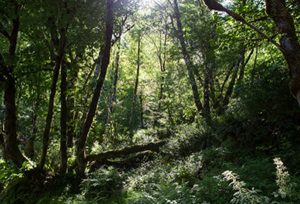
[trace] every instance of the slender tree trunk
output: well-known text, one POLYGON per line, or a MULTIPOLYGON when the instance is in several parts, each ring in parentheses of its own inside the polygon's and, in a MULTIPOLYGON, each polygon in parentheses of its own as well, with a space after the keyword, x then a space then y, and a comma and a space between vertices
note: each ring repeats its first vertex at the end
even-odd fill
POLYGON ((76 84, 78 76, 79 70, 79 69, 75 62, 72 60, 70 64, 69 63, 70 68, 68 73, 67 71, 67 93, 66 97, 67 109, 67 146, 70 148, 74 147, 73 146, 73 141, 75 137, 76 127, 76 112, 75 108, 76 98, 76 84))
MULTIPOLYGON (((158 126, 158 128, 160 128, 161 124, 159 121, 162 117, 163 108, 164 102, 164 93, 165 79, 166 61, 166 50, 168 33, 167 24, 165 21, 165 26, 163 38, 162 35, 163 31, 160 31, 159 48, 157 55, 158 59, 159 59, 160 69, 160 75, 161 73, 160 82, 160 86, 158 100, 158 112, 157 117, 156 117, 154 122, 154 126, 158 126)), ((161 135, 161 133, 160 129, 158 129, 157 134, 160 135, 161 135)))
POLYGON ((109 108, 110 114, 114 113, 113 112, 113 107, 117 99, 117 88, 119 76, 120 59, 121 42, 121 40, 118 45, 116 56, 115 67, 113 86, 113 90, 111 98, 111 103, 110 101, 109 108))
POLYGON ((67 112, 68 114, 67 107, 67 103, 66 98, 67 92, 66 94, 67 88, 67 75, 66 64, 63 59, 63 61, 61 67, 61 82, 60 86, 61 92, 61 109, 60 124, 61 128, 60 132, 61 132, 60 147, 61 161, 60 168, 60 172, 63 176, 66 172, 67 166, 67 119, 67 112))
MULTIPOLYGON (((249 54, 247 58, 245 60, 245 57, 243 57, 241 64, 239 75, 237 82, 239 84, 243 81, 244 77, 245 69, 252 56, 254 52, 254 49, 252 49, 249 54)), ((247 52, 244 52, 244 56, 245 54, 247 52)))
POLYGON ((141 52, 141 31, 138 31, 138 42, 137 59, 137 65, 136 74, 134 90, 133 95, 131 111, 130 116, 129 122, 131 129, 132 132, 134 128, 133 120, 135 111, 135 107, 137 103, 137 94, 139 83, 140 68, 141 62, 140 56, 141 52))
POLYGON ((204 114, 207 119, 210 119, 211 118, 210 105, 210 83, 209 72, 209 68, 208 65, 204 71, 204 90, 203 88, 204 94, 203 93, 204 100, 203 100, 204 102, 204 114))
POLYGON ((101 71, 97 81, 96 87, 95 87, 92 99, 86 119, 81 133, 78 139, 76 154, 77 174, 83 177, 86 166, 85 155, 85 145, 88 134, 94 118, 97 106, 101 91, 105 78, 110 59, 110 53, 112 40, 113 28, 113 0, 106 0, 106 17, 105 42, 104 47, 103 53, 102 57, 101 64, 101 71))
POLYGON ((258 47, 256 47, 255 51, 255 55, 252 69, 250 75, 250 81, 253 86, 254 83, 254 79, 256 72, 257 63, 258 53, 258 47))
POLYGON ((222 113, 226 110, 228 105, 234 89, 235 83, 236 85, 236 81, 238 74, 239 69, 241 61, 240 58, 236 63, 233 70, 233 74, 230 82, 224 97, 222 109, 221 107, 221 113, 222 113))
POLYGON ((209 86, 210 94, 212 101, 213 105, 216 101, 216 97, 215 84, 213 71, 213 67, 212 63, 209 63, 208 66, 208 70, 209 86))
POLYGON ((181 51, 184 58, 185 63, 188 70, 188 73, 190 84, 192 88, 194 100, 197 110, 200 115, 202 115, 203 106, 202 105, 200 99, 197 85, 195 79, 193 71, 193 68, 194 66, 191 60, 189 53, 188 53, 184 37, 181 20, 181 17, 177 0, 173 0, 174 4, 174 12, 177 23, 177 36, 181 46, 181 51))
MULTIPOLYGON (((119 37, 119 41, 117 47, 116 55, 115 56, 115 60, 113 65, 114 69, 113 78, 113 84, 112 88, 111 95, 109 98, 107 114, 105 124, 104 131, 103 135, 109 127, 110 128, 112 127, 109 125, 111 122, 111 118, 113 113, 114 107, 115 102, 116 104, 117 96, 117 88, 119 76, 120 61, 121 49, 121 41, 123 29, 122 28, 123 25, 121 25, 120 28, 119 37)), ((113 135, 112 133, 111 131, 111 135, 113 135)))
POLYGON ((140 102, 140 117, 141 127, 143 130, 144 126, 144 117, 143 102, 143 95, 142 90, 139 96, 140 102))
MULTIPOLYGON (((51 88, 49 100, 47 117, 46 118, 46 123, 43 135, 43 143, 41 159, 39 165, 39 169, 43 169, 46 159, 48 149, 49 141, 49 137, 51 126, 53 114, 55 96, 56 94, 56 88, 60 70, 63 58, 65 45, 65 37, 66 37, 64 32, 62 32, 59 41, 58 55, 56 57, 55 62, 55 66, 53 72, 51 88)), ((56 36, 52 36, 53 39, 56 36)))
POLYGON ((161 33, 160 34, 160 45, 159 52, 158 56, 159 60, 161 75, 161 80, 159 96, 159 103, 158 108, 159 106, 159 112, 161 109, 163 96, 164 88, 164 83, 165 79, 164 75, 166 68, 166 55, 167 37, 167 26, 165 26, 165 31, 163 41, 163 43, 162 44, 161 33))

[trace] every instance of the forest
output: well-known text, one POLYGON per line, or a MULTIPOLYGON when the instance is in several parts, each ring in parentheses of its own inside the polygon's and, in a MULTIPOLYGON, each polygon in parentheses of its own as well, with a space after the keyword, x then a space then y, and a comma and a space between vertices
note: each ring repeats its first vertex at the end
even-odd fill
POLYGON ((0 0, 0 204, 90 203, 115 204, 300 204, 300 9, 300 0, 0 0))

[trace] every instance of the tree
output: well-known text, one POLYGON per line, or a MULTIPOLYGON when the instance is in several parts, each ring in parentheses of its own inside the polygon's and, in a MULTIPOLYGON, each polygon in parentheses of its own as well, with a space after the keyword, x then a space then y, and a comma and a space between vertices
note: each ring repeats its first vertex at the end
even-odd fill
MULTIPOLYGON (((133 123, 134 111, 137 104, 138 91, 140 76, 141 58, 141 47, 142 35, 141 30, 138 30, 137 33, 137 52, 136 69, 136 74, 134 88, 132 96, 133 96, 132 100, 132 104, 131 111, 129 118, 129 123, 131 127, 131 132, 133 129, 133 123)), ((141 120, 142 122, 142 117, 141 120)))
POLYGON ((280 45, 276 42, 254 26, 246 21, 243 17, 232 11, 226 8, 219 3, 213 0, 204 0, 205 3, 210 10, 215 10, 225 12, 236 20, 241 22, 247 25, 253 29, 263 37, 267 39, 275 45, 282 53, 288 65, 291 77, 290 88, 292 94, 296 99, 300 106, 300 80, 299 76, 300 70, 299 68, 300 64, 300 46, 296 32, 293 18, 288 9, 285 0, 265 0, 266 8, 266 12, 273 20, 275 24, 277 32, 281 35, 280 38, 280 45))
POLYGON ((81 177, 84 173, 86 165, 85 156, 85 145, 88 134, 94 117, 101 91, 105 78, 110 59, 110 53, 112 41, 114 16, 113 11, 113 0, 106 0, 106 9, 105 30, 104 37, 105 41, 104 46, 101 50, 99 54, 101 65, 101 71, 99 76, 97 82, 90 105, 88 113, 86 118, 84 124, 82 131, 79 136, 77 147, 76 156, 77 172, 81 177))
MULTIPOLYGON (((13 12, 12 13, 12 18, 8 17, 7 22, 9 20, 10 30, 6 30, 2 24, 0 24, 0 32, 3 37, 5 37, 8 42, 8 48, 7 57, 6 59, 1 52, 0 59, 1 75, 4 79, 4 101, 5 106, 4 137, 4 153, 5 159, 13 162, 20 167, 25 160, 24 156, 23 156, 18 147, 17 134, 17 118, 16 111, 17 113, 16 100, 16 93, 15 70, 17 57, 16 48, 17 50, 18 37, 20 30, 20 14, 22 10, 23 5, 15 1, 13 2, 4 2, 4 4, 8 3, 7 4, 13 12)), ((6 18, 11 15, 7 14, 2 17, 6 18)))
POLYGON ((185 42, 184 35, 182 27, 181 18, 178 3, 178 1, 176 0, 173 1, 174 7, 174 14, 177 24, 177 36, 181 46, 181 50, 183 57, 185 61, 186 66, 188 70, 188 73, 190 84, 192 88, 194 98, 194 102, 197 108, 198 113, 201 115, 202 115, 203 109, 202 103, 201 103, 199 95, 198 89, 193 71, 194 67, 193 63, 187 50, 186 44, 185 42))
POLYGON ((51 43, 55 50, 52 50, 52 53, 57 53, 55 56, 54 62, 55 66, 54 66, 52 79, 51 90, 49 98, 48 110, 45 127, 43 135, 43 148, 42 155, 40 160, 39 167, 42 170, 45 164, 47 154, 49 142, 49 137, 51 126, 53 114, 54 104, 54 98, 55 100, 57 82, 59 77, 59 72, 62 64, 65 51, 66 39, 66 34, 67 30, 66 27, 61 27, 56 25, 54 20, 52 16, 48 19, 49 25, 48 29, 51 35, 51 43))

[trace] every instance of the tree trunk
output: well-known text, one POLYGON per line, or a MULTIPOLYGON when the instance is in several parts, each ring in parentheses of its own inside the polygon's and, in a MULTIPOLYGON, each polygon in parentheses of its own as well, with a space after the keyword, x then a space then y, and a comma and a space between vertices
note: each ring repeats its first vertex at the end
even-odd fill
POLYGON ((210 67, 206 66, 206 69, 204 71, 204 90, 203 88, 204 94, 203 93, 204 100, 203 100, 204 102, 204 114, 206 119, 207 117, 208 121, 211 117, 210 112, 210 82, 209 71, 210 67))
POLYGON ((300 107, 300 45, 297 37, 293 18, 286 6, 285 0, 266 0, 266 11, 268 15, 272 18, 276 26, 277 32, 279 32, 281 37, 280 40, 281 51, 283 54, 288 65, 291 77, 290 88, 291 92, 297 101, 300 107))
POLYGON ((25 160, 24 156, 22 154, 19 149, 18 145, 17 136, 17 117, 16 113, 17 109, 16 104, 16 87, 14 73, 15 65, 16 51, 19 29, 20 25, 19 18, 19 12, 20 6, 15 4, 16 10, 16 18, 12 20, 12 30, 10 36, 8 36, 9 44, 9 54, 8 65, 4 66, 4 62, 1 63, 3 67, 5 73, 4 94, 5 115, 4 126, 4 156, 6 160, 13 161, 19 168, 25 160))
MULTIPOLYGON (((111 95, 109 98, 107 114, 105 122, 104 133, 103 133, 104 135, 108 128, 112 129, 110 128, 113 126, 110 126, 111 122, 111 118, 113 113, 114 107, 115 102, 116 104, 117 96, 117 88, 119 77, 120 60, 121 50, 121 41, 123 29, 122 28, 123 25, 121 25, 120 28, 119 37, 115 59, 113 66, 114 68, 113 79, 113 84, 112 88, 111 95)), ((113 136, 113 133, 111 132, 110 131, 110 135, 113 136)), ((114 139, 114 138, 115 137, 111 138, 114 139)))
POLYGON ((67 88, 67 75, 66 64, 63 59, 63 61, 61 67, 61 82, 60 86, 61 92, 61 107, 60 124, 61 128, 60 133, 61 133, 60 146, 61 162, 60 167, 60 174, 63 175, 66 173, 67 165, 67 118, 67 112, 68 114, 67 107, 67 103, 66 98, 67 92, 66 94, 67 88))
POLYGON ((134 90, 133 95, 131 111, 130 115, 129 124, 130 124, 131 132, 133 131, 134 127, 133 120, 136 106, 137 102, 137 92, 139 84, 140 67, 141 63, 140 57, 141 51, 141 31, 138 31, 138 42, 137 59, 137 65, 136 74, 134 90))
POLYGON ((76 98, 76 84, 78 76, 79 70, 79 69, 74 59, 72 59, 70 64, 68 64, 70 67, 69 72, 67 72, 67 93, 66 97, 67 109, 67 147, 72 148, 74 143, 73 141, 75 137, 76 131, 76 112, 75 108, 76 98))
POLYGON ((192 88, 194 100, 197 110, 200 115, 202 115, 203 106, 202 105, 200 99, 197 85, 195 79, 193 71, 193 68, 194 66, 191 60, 189 53, 188 53, 184 37, 181 20, 181 17, 177 0, 174 0, 174 12, 177 23, 177 36, 181 46, 181 51, 184 58, 185 63, 188 70, 188 73, 190 84, 192 88))
MULTIPOLYGON (((8 160, 12 161, 19 167, 21 167, 23 162, 26 160, 20 151, 18 146, 17 135, 16 109, 15 98, 16 92, 15 83, 15 79, 12 72, 10 72, 6 77, 4 92, 4 94, 5 113, 4 132, 5 130, 4 139, 4 156, 6 160, 8 160)), ((13 68, 11 67, 8 69, 10 70, 13 68)))
POLYGON ((229 101, 232 95, 238 74, 239 69, 241 61, 239 58, 238 61, 235 63, 232 77, 226 92, 224 98, 223 102, 223 106, 221 108, 221 113, 222 113, 226 110, 229 103, 229 101))
MULTIPOLYGON (((63 32, 59 40, 59 44, 58 53, 55 60, 55 66, 53 72, 51 88, 49 100, 48 109, 46 120, 46 123, 43 135, 43 143, 41 159, 39 165, 39 169, 43 169, 46 159, 49 142, 49 137, 51 126, 53 114, 55 96, 56 92, 56 88, 59 75, 59 73, 63 58, 65 45, 65 33, 63 32)), ((52 38, 56 38, 56 37, 55 35, 54 37, 52 33, 52 38)))
POLYGON ((110 101, 109 108, 110 114, 114 113, 113 112, 113 107, 116 101, 117 92, 117 88, 119 76, 120 59, 121 42, 121 36, 120 39, 117 49, 115 65, 114 79, 113 84, 113 90, 111 98, 111 103, 110 101))
POLYGON ((213 105, 215 103, 217 99, 216 98, 215 83, 213 71, 213 65, 214 64, 210 63, 208 65, 208 70, 209 86, 210 94, 212 101, 213 105))
POLYGON ((141 91, 139 96, 140 102, 140 123, 142 130, 144 127, 144 117, 143 102, 143 92, 141 91))
POLYGON ((101 91, 105 78, 110 59, 110 54, 112 38, 113 30, 113 0, 106 0, 106 17, 105 42, 104 47, 103 53, 101 61, 101 71, 97 81, 96 87, 95 87, 92 99, 86 119, 81 133, 78 139, 76 154, 77 174, 83 177, 86 166, 85 155, 85 145, 88 134, 94 118, 97 106, 101 91))
MULTIPOLYGON (((166 55, 167 37, 167 25, 165 21, 165 26, 163 42, 162 41, 161 36, 162 32, 160 32, 160 44, 158 56, 159 60, 161 76, 160 87, 159 95, 158 108, 158 112, 161 113, 162 111, 163 102, 164 96, 164 90, 165 76, 164 76, 166 68, 166 55)), ((161 116, 160 114, 159 117, 157 120, 159 120, 161 116)), ((160 125, 159 123, 158 121, 158 125, 160 125)))
MULTIPOLYGON (((239 84, 243 81, 244 77, 245 68, 252 56, 254 52, 254 49, 252 49, 249 54, 247 58, 245 60, 245 57, 243 57, 241 64, 240 72, 239 75, 237 83, 239 84)), ((246 51, 244 51, 244 55, 245 55, 246 51)))

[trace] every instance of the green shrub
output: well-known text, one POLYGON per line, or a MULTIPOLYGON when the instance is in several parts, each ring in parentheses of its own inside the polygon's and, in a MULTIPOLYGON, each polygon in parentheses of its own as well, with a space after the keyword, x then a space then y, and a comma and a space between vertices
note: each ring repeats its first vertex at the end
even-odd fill
POLYGON ((81 189, 82 193, 86 199, 96 200, 99 201, 108 199, 112 197, 112 196, 117 197, 120 195, 122 189, 123 183, 123 179, 120 173, 115 169, 111 167, 107 168, 102 168, 94 172, 89 174, 87 178, 82 181, 81 185, 81 189))

